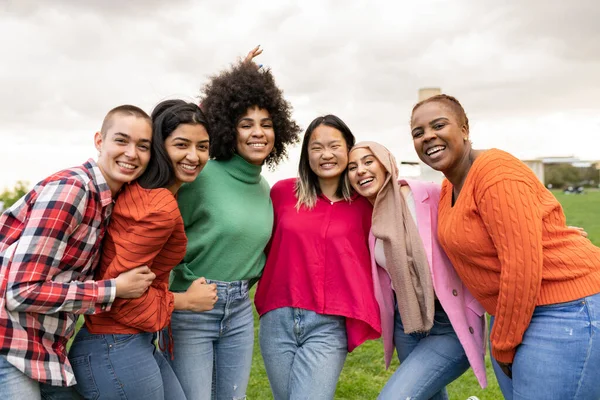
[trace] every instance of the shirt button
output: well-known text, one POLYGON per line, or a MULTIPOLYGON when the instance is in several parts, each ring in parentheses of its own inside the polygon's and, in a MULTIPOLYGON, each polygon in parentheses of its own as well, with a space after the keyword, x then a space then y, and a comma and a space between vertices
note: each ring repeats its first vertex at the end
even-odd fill
POLYGON ((471 327, 469 327, 469 332, 472 334, 474 334, 474 329, 471 327))
POLYGON ((452 292, 453 296, 456 296, 454 297, 458 296, 458 292, 455 288, 452 292))

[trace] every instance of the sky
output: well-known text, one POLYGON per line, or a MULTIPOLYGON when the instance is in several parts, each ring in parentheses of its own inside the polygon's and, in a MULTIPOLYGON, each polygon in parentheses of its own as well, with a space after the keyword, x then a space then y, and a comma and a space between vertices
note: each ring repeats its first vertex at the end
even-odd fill
MULTIPOLYGON (((348 0, 256 1, 128 0, 48 1, 0 0, 0 190, 22 179, 32 184, 58 170, 76 165, 97 154, 92 139, 107 111, 118 104, 135 104, 150 112, 159 101, 175 97, 197 102, 206 80, 260 44, 264 51, 255 61, 270 68, 294 109, 294 118, 304 130, 316 116, 332 113, 345 120, 358 140, 376 140, 389 147, 400 161, 417 161, 410 135, 410 113, 421 87, 437 87, 459 99, 468 113, 474 148, 498 147, 525 159, 554 156, 574 156, 586 160, 600 160, 600 3, 596 0, 508 0, 500 2, 486 0, 354 1, 348 0)), ((270 182, 296 175, 300 145, 291 150, 289 159, 274 171, 264 171, 270 182)))

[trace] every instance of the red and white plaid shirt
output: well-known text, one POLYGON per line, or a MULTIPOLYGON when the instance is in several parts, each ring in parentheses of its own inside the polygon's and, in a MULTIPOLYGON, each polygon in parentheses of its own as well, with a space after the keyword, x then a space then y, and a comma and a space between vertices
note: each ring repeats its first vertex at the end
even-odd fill
POLYGON ((100 246, 112 209, 111 192, 97 164, 91 159, 82 165, 58 172, 39 183, 27 194, 0 216, 0 355, 28 376, 37 381, 59 386, 69 386, 76 383, 66 352, 66 345, 74 330, 77 318, 75 314, 90 314, 110 309, 116 293, 115 280, 91 281, 98 263, 100 246))

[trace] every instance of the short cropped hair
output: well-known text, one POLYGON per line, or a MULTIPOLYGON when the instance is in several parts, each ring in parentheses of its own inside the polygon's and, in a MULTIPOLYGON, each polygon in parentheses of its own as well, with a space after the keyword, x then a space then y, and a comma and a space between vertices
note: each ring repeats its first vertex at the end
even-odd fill
POLYGON ((132 116, 146 120, 151 127, 152 121, 149 115, 145 111, 140 108, 136 106, 130 105, 120 105, 110 110, 105 117, 103 121, 101 129, 101 133, 103 138, 105 137, 107 132, 113 124, 114 119, 117 115, 132 116))

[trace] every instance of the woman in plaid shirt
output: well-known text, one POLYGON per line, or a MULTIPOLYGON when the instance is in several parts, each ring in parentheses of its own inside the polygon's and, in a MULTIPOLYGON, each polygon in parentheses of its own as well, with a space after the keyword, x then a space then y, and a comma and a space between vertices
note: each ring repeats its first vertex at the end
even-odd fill
POLYGON ((113 199, 124 184, 138 178, 148 165, 152 133, 150 118, 144 111, 134 106, 124 105, 112 109, 105 118, 100 132, 95 133, 94 141, 99 154, 97 162, 91 159, 81 165, 58 172, 40 182, 26 195, 1 215, 0 220, 0 384, 3 399, 40 399, 40 385, 71 386, 76 382, 64 348, 74 331, 77 314, 92 314, 110 309, 115 297, 136 298, 144 293, 154 278, 154 274, 145 266, 127 272, 114 279, 91 281, 98 262, 99 249, 112 209, 113 199))

